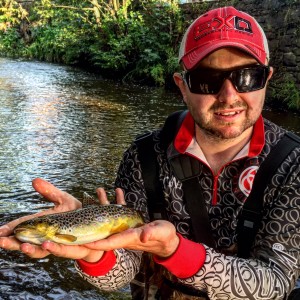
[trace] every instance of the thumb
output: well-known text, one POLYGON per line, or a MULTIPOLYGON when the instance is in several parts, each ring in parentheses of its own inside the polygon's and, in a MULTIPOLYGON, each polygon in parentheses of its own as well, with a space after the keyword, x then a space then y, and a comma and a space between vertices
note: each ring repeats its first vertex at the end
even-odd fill
POLYGON ((81 206, 81 202, 71 195, 57 188, 52 184, 47 181, 40 178, 37 178, 32 181, 32 185, 34 189, 46 199, 49 201, 53 202, 56 206, 67 206, 68 210, 77 209, 81 206))
POLYGON ((15 226, 9 224, 5 224, 5 225, 0 226, 0 237, 4 237, 8 236, 12 233, 13 229, 15 226))
POLYGON ((40 178, 36 178, 32 181, 32 185, 34 189, 46 199, 52 202, 60 204, 62 203, 61 195, 62 191, 61 191, 53 185, 45 180, 44 180, 40 178))

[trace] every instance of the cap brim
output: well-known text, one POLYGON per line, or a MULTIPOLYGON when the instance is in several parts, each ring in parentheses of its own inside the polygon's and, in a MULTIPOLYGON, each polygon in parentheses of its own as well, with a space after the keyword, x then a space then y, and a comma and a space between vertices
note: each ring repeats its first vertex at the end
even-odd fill
POLYGON ((182 56, 182 61, 184 65, 187 70, 190 70, 196 67, 202 59, 211 53, 221 48, 232 47, 239 49, 245 52, 257 60, 260 64, 264 65, 266 62, 266 56, 264 52, 254 48, 252 45, 252 47, 246 44, 237 43, 230 41, 231 42, 221 41, 213 41, 208 47, 207 43, 205 46, 199 47, 196 49, 188 53, 183 57, 182 56))

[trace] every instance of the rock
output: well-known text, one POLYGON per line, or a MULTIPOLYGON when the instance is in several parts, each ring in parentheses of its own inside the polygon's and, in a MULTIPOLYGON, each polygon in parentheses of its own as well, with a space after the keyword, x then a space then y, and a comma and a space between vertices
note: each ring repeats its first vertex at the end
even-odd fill
POLYGON ((297 66, 297 58, 295 54, 291 52, 287 53, 284 53, 283 56, 283 65, 286 66, 297 66))

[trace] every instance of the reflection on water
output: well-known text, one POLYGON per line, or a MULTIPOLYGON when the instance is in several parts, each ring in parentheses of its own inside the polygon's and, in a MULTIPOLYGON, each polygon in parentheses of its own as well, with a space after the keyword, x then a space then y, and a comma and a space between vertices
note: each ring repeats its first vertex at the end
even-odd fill
MULTIPOLYGON (((123 85, 103 79, 98 75, 88 73, 75 68, 37 62, 14 61, 0 58, 0 142, 0 215, 2 224, 21 215, 35 212, 48 206, 33 190, 31 184, 32 178, 41 177, 80 198, 84 190, 92 195, 97 187, 102 186, 109 190, 111 194, 114 175, 123 152, 137 134, 157 127, 162 124, 168 114, 183 107, 177 94, 167 92, 162 89, 123 85)), ((0 299, 125 299, 128 291, 124 291, 120 294, 99 292, 78 277, 70 261, 51 257, 39 260, 32 260, 19 253, 0 250, 0 299)), ((265 110, 267 117, 295 132, 300 133, 300 124, 298 115, 265 110)))
POLYGON ((264 117, 281 126, 288 130, 300 135, 300 117, 299 112, 285 112, 278 110, 272 109, 268 107, 264 109, 263 114, 264 117))
MULTIPOLYGON (((158 127, 169 113, 180 108, 178 96, 173 94, 167 94, 161 89, 145 88, 137 86, 126 86, 103 79, 99 76, 73 68, 36 62, 28 62, 0 59, 0 95, 1 99, 0 116, 0 179, 0 216, 2 224, 19 216, 35 212, 48 206, 33 190, 31 183, 33 178, 42 177, 78 197, 82 196, 83 191, 94 194, 96 187, 103 186, 112 193, 112 186, 116 170, 124 150, 138 133, 158 127)), ((83 283, 74 270, 72 262, 51 257, 40 261, 31 260, 18 253, 0 250, 0 299, 111 299, 117 295, 101 293, 87 284, 83 283)), ((126 291, 121 294, 118 299, 124 299, 126 291)))

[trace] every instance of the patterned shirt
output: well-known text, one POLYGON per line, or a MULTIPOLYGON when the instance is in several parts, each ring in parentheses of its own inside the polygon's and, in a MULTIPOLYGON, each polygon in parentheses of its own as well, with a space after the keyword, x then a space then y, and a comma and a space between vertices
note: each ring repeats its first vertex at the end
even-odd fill
MULTIPOLYGON (((152 299, 150 293, 160 289, 162 283, 153 274, 158 273, 193 289, 207 293, 209 299, 286 299, 300 274, 300 217, 300 147, 295 148, 284 161, 273 176, 264 193, 263 217, 250 254, 250 258, 244 259, 236 256, 237 218, 251 190, 254 177, 260 165, 285 133, 284 129, 260 117, 254 126, 251 140, 230 163, 225 164, 217 174, 213 173, 200 148, 195 142, 194 121, 188 112, 173 142, 166 152, 161 145, 159 130, 153 135, 155 149, 159 166, 159 178, 163 186, 167 219, 174 224, 180 238, 180 246, 170 258, 162 259, 139 252, 120 249, 106 253, 97 264, 89 264, 78 260, 75 265, 80 274, 99 289, 108 291, 115 290, 131 282, 133 299, 152 299), (192 241, 192 230, 191 219, 186 209, 181 182, 174 175, 167 159, 174 155, 186 154, 196 156, 201 164, 200 181, 216 246, 212 248, 192 241)), ((147 200, 136 146, 134 142, 125 153, 118 171, 116 186, 124 189, 126 204, 145 213, 145 218, 149 220, 147 213, 147 200)))

